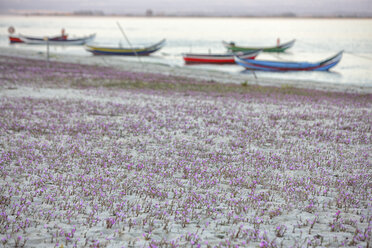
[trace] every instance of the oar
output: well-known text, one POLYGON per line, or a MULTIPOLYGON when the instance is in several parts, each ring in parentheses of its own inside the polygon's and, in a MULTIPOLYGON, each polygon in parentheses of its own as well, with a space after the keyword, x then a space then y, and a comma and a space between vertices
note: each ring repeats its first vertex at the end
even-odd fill
MULTIPOLYGON (((372 57, 367 56, 363 55, 360 55, 350 51, 345 51, 344 53, 354 56, 365 59, 370 60, 372 60, 372 57)), ((321 48, 321 50, 328 51, 329 51, 329 48, 323 47, 318 45, 314 45, 310 43, 300 40, 298 40, 308 46, 313 47, 318 49, 321 48)))
POLYGON ((143 65, 143 64, 140 58, 135 50, 131 44, 129 40, 121 26, 119 22, 117 22, 117 24, 120 30, 124 37, 127 41, 130 47, 133 51, 135 55, 138 59, 141 64, 143 65))

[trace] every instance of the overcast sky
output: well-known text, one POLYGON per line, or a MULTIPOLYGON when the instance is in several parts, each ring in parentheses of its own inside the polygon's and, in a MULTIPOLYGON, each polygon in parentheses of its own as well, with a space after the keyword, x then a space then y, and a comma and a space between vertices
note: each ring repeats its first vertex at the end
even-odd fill
POLYGON ((262 14, 291 12, 301 14, 356 13, 372 13, 372 0, 0 0, 0 9, 2 13, 26 10, 35 11, 61 11, 66 12, 82 10, 101 10, 108 14, 113 13, 121 14, 130 13, 143 13, 148 9, 152 9, 154 13, 189 13, 191 12, 211 14, 217 13, 234 14, 262 14))

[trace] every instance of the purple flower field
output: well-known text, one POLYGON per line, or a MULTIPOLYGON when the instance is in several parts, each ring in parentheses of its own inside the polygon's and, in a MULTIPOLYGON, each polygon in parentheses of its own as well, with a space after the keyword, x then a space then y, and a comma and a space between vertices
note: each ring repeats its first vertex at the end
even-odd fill
POLYGON ((45 62, 1 56, 0 64, 0 246, 9 247, 372 247, 372 96, 352 94, 324 92, 286 87, 281 88, 222 84, 169 76, 119 71, 111 68, 52 62, 47 69, 45 62))

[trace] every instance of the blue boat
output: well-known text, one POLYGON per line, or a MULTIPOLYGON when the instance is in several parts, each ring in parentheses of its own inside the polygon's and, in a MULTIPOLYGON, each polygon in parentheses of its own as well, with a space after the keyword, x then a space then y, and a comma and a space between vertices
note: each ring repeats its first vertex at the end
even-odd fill
POLYGON ((326 71, 333 67, 339 63, 342 57, 343 51, 340 52, 333 56, 329 58, 322 61, 313 63, 309 62, 293 62, 273 61, 261 60, 243 59, 237 56, 234 57, 236 64, 240 65, 249 70, 273 71, 326 71))

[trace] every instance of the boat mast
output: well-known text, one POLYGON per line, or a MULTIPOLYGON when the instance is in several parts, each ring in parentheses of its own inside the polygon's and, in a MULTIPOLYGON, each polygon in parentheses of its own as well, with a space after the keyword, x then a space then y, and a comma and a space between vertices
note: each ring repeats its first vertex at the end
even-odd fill
POLYGON ((121 26, 119 22, 117 22, 117 24, 121 32, 128 43, 130 47, 133 51, 135 55, 138 59, 141 64, 142 64, 142 62, 137 53, 131 44, 129 40, 121 26))

